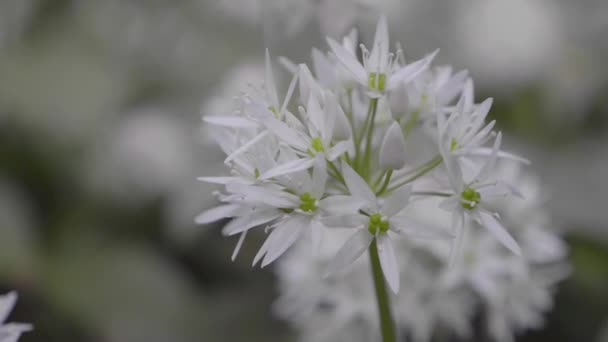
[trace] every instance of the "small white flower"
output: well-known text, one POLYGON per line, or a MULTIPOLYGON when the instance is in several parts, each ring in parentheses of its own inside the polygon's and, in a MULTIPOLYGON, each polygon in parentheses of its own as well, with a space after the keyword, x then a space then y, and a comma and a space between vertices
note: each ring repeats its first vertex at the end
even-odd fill
POLYGON ((458 238, 455 251, 459 251, 465 225, 465 218, 469 217, 473 219, 493 234, 501 243, 515 254, 520 255, 521 250, 518 244, 496 218, 496 214, 484 206, 485 199, 495 197, 501 197, 518 194, 516 189, 504 182, 494 181, 488 181, 494 169, 501 140, 500 132, 495 139, 492 154, 483 166, 471 180, 465 181, 463 173, 455 159, 444 150, 442 152, 448 174, 448 178, 453 191, 452 195, 440 204, 440 208, 452 212, 452 224, 458 238))
POLYGON ((391 234, 402 234, 420 238, 450 238, 449 234, 423 225, 411 218, 399 214, 408 204, 411 191, 410 187, 403 187, 385 199, 379 199, 361 177, 347 165, 343 163, 342 167, 347 187, 354 198, 363 202, 360 213, 341 216, 328 217, 324 220, 328 225, 345 228, 353 228, 357 230, 338 252, 328 268, 328 274, 337 273, 343 270, 361 256, 375 239, 377 244, 380 261, 384 275, 390 287, 396 294, 399 290, 399 273, 398 266, 391 240, 391 234))
POLYGON ((387 22, 385 17, 381 17, 378 22, 373 45, 371 53, 362 45, 363 55, 363 63, 360 63, 354 53, 346 49, 332 39, 328 38, 328 42, 333 52, 337 58, 352 74, 357 82, 368 89, 368 93, 373 97, 380 97, 387 91, 394 89, 401 83, 406 83, 411 81, 423 72, 428 66, 438 51, 432 53, 422 59, 400 67, 395 61, 394 55, 389 52, 390 46, 387 22))

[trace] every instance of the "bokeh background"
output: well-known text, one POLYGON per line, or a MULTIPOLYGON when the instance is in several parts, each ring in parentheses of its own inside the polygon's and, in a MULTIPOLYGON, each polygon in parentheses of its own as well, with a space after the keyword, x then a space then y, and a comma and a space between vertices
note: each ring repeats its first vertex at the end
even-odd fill
POLYGON ((221 237, 218 227, 197 227, 192 221, 198 212, 213 205, 213 187, 196 181, 196 176, 217 174, 222 171, 221 154, 207 139, 200 116, 230 111, 231 98, 249 80, 261 78, 264 45, 276 56, 286 56, 298 62, 309 62, 310 47, 326 48, 323 35, 340 36, 352 22, 359 29, 364 42, 370 40, 378 13, 388 13, 392 38, 402 42, 407 56, 419 56, 440 47, 439 61, 469 70, 477 85, 477 99, 492 95, 496 102, 491 114, 507 134, 506 146, 533 159, 530 169, 541 177, 555 228, 564 233, 569 244, 573 273, 556 292, 556 303, 544 329, 521 336, 521 341, 608 341, 608 31, 608 2, 604 0, 366 0, 146 0, 0 0, 0 291, 17 290, 21 296, 10 320, 34 323, 36 329, 22 338, 24 342, 287 341, 295 340, 287 326, 273 317, 271 307, 276 291, 272 269, 252 270, 249 263, 263 236, 251 238, 236 263, 229 262, 234 240, 221 237))

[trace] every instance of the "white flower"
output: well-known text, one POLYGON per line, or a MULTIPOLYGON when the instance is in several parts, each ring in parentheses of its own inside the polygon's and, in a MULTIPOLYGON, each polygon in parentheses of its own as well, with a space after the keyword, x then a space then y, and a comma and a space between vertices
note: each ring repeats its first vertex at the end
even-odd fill
POLYGON ((321 108, 319 100, 311 93, 306 110, 302 115, 308 118, 306 127, 296 119, 290 122, 291 126, 262 111, 258 113, 262 124, 282 142, 291 148, 299 157, 288 161, 262 174, 260 179, 268 179, 287 174, 308 169, 312 167, 317 156, 322 156, 321 160, 333 161, 348 150, 350 144, 346 141, 338 142, 332 146, 336 118, 339 114, 339 105, 333 96, 328 95, 324 108, 321 108))
POLYGON ((492 154, 479 171, 468 182, 464 178, 463 173, 455 159, 442 149, 443 156, 447 169, 449 182, 452 188, 453 194, 440 204, 440 208, 452 212, 453 229, 458 237, 455 250, 459 251, 465 225, 465 218, 472 218, 489 231, 506 247, 517 255, 521 254, 521 250, 518 244, 496 218, 496 214, 485 207, 485 201, 489 198, 518 194, 517 190, 505 182, 493 181, 487 179, 492 176, 496 162, 498 150, 501 142, 501 134, 499 133, 495 140, 492 154))
POLYGON ((32 330, 32 326, 30 324, 18 323, 4 323, 14 306, 16 302, 17 298, 17 294, 14 292, 10 292, 0 297, 0 342, 15 342, 18 340, 22 333, 27 332, 32 330))
POLYGON ((327 217, 325 221, 329 225, 346 228, 353 228, 357 230, 338 252, 328 269, 328 274, 337 273, 351 264, 365 252, 374 240, 378 245, 378 250, 380 261, 384 275, 390 287, 396 294, 399 290, 399 275, 398 266, 391 240, 391 234, 404 234, 412 237, 433 238, 449 238, 449 234, 422 225, 409 217, 398 214, 408 205, 411 189, 407 187, 403 187, 385 199, 379 199, 360 176, 345 163, 342 167, 347 186, 352 196, 364 203, 359 213, 342 216, 327 217))
POLYGON ((372 51, 370 52, 362 46, 363 54, 363 62, 360 63, 354 53, 346 49, 332 39, 328 38, 328 42, 333 52, 337 58, 352 74, 357 82, 366 88, 372 97, 380 97, 387 91, 394 89, 401 83, 406 83, 411 81, 426 69, 438 51, 432 53, 424 58, 406 65, 401 66, 396 63, 394 55, 389 52, 389 36, 386 18, 381 17, 377 25, 372 51))

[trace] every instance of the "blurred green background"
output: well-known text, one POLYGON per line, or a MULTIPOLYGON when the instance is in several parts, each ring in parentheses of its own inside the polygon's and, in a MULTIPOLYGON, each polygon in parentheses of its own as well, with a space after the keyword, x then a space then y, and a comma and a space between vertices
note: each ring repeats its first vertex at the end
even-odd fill
POLYGON ((193 222, 194 215, 213 204, 212 187, 196 181, 197 176, 221 173, 221 154, 207 139, 201 124, 201 114, 226 110, 246 75, 259 73, 264 45, 273 53, 308 63, 310 47, 324 48, 323 34, 340 35, 344 30, 338 19, 350 20, 360 29, 363 40, 369 39, 378 12, 388 12, 392 37, 402 42, 407 54, 417 57, 440 46, 442 50, 438 61, 469 69, 476 82, 478 99, 489 96, 496 98, 492 114, 507 135, 507 146, 530 157, 547 190, 547 205, 556 228, 567 236, 574 272, 556 293, 556 303, 544 329, 521 336, 521 341, 608 341, 608 65, 608 3, 604 0, 560 1, 500 0, 436 1, 336 1, 337 9, 325 4, 333 1, 211 0, 156 1, 98 0, 0 0, 0 291, 17 290, 21 296, 10 320, 34 323, 35 329, 20 341, 120 342, 125 341, 294 341, 288 326, 272 317, 271 305, 276 293, 272 270, 250 269, 250 261, 263 236, 253 237, 235 263, 229 261, 234 240, 221 237, 218 227, 197 227, 193 222))

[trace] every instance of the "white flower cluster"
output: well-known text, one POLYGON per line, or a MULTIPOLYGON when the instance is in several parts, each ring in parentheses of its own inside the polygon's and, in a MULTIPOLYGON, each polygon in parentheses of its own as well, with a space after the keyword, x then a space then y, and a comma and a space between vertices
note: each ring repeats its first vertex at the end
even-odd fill
MULTIPOLYGON (((283 98, 278 95, 268 51, 266 55, 266 72, 263 86, 251 86, 235 100, 236 108, 230 115, 205 116, 205 121, 213 127, 213 134, 227 157, 224 163, 231 169, 228 176, 199 178, 225 187, 215 195, 222 204, 199 215, 196 222, 203 224, 231 218, 223 229, 225 236, 240 235, 233 257, 237 255, 249 231, 259 227, 269 234, 252 262, 265 266, 277 260, 292 246, 306 244, 312 252, 305 261, 298 252, 284 260, 280 272, 286 291, 279 311, 300 325, 331 323, 330 330, 349 325, 348 333, 363 337, 356 330, 375 331, 358 323, 359 317, 373 327, 378 319, 368 319, 367 314, 374 308, 370 280, 359 280, 359 273, 369 275, 369 271, 357 271, 367 250, 376 255, 385 279, 394 294, 391 304, 398 315, 399 326, 409 332, 416 340, 425 341, 440 323, 462 336, 469 332, 477 288, 489 291, 488 308, 503 315, 491 316, 492 332, 528 325, 530 316, 520 322, 519 309, 535 317, 548 303, 526 302, 523 308, 513 308, 515 315, 504 307, 519 303, 507 295, 519 298, 517 286, 530 286, 529 265, 537 247, 527 251, 528 240, 518 239, 501 222, 510 223, 507 209, 500 201, 517 201, 524 197, 520 191, 521 179, 503 177, 501 165, 505 163, 523 164, 527 160, 501 150, 501 133, 493 131, 494 121, 485 123, 493 99, 475 103, 472 81, 464 71, 454 73, 449 66, 431 67, 436 51, 416 61, 406 61, 400 49, 391 53, 386 19, 380 18, 371 51, 361 44, 361 61, 357 57, 357 35, 354 31, 340 42, 329 39, 330 53, 312 50, 313 72, 304 64, 297 65, 283 58, 283 63, 294 75, 283 98), (406 290, 399 292, 401 281, 407 284, 406 290)), ((545 294, 548 281, 535 287, 545 294)), ((563 249, 559 240, 550 241, 559 245, 545 248, 563 249)), ((323 329, 311 329, 314 334, 330 333, 323 329)), ((317 335, 309 340, 331 340, 317 335)), ((538 230, 538 234, 546 238, 545 230, 538 230)))
MULTIPOLYGON (((474 322, 482 325, 484 333, 496 341, 513 341, 515 333, 542 325, 544 312, 551 308, 554 285, 568 274, 569 269, 565 259, 567 251, 564 242, 553 232, 549 231, 549 221, 543 207, 543 200, 537 180, 525 174, 516 163, 504 161, 498 164, 498 173, 509 181, 517 181, 525 200, 518 199, 493 201, 490 206, 501 209, 501 219, 512 228, 514 237, 521 247, 523 258, 505 250, 489 232, 473 221, 469 223, 463 245, 461 258, 451 266, 447 266, 449 258, 447 241, 409 240, 401 239, 395 245, 395 252, 400 261, 399 276, 405 286, 390 299, 399 331, 411 341, 422 342, 452 337, 471 338, 476 332, 474 322)), ((276 314, 290 322, 300 334, 300 341, 376 341, 379 331, 373 286, 369 278, 369 263, 364 257, 356 263, 347 274, 338 279, 323 279, 318 275, 328 267, 348 232, 344 230, 333 230, 326 235, 320 252, 311 257, 306 241, 300 242, 278 262, 277 273, 281 295, 275 306, 276 314)), ((430 226, 448 226, 451 217, 437 210, 438 198, 428 198, 411 204, 408 210, 414 217, 430 226)))
POLYGON ((4 323, 11 311, 14 306, 17 299, 17 294, 14 292, 10 292, 10 293, 0 296, 0 342, 16 342, 23 333, 31 330, 32 328, 30 324, 16 323, 4 323))

